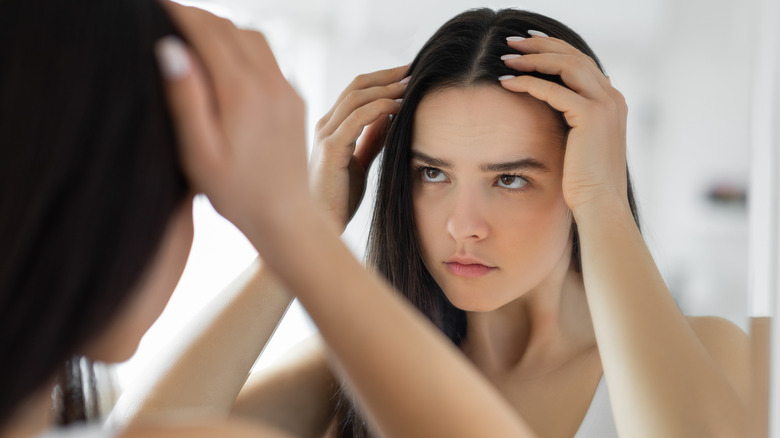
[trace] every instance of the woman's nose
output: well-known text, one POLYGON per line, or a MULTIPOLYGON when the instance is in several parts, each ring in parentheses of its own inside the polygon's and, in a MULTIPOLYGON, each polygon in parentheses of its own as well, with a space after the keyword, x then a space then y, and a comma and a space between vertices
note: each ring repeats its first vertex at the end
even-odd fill
POLYGON ((488 235, 489 225, 486 219, 486 207, 477 193, 464 191, 454 196, 447 222, 447 231, 455 241, 475 240, 475 241, 484 239, 488 235))

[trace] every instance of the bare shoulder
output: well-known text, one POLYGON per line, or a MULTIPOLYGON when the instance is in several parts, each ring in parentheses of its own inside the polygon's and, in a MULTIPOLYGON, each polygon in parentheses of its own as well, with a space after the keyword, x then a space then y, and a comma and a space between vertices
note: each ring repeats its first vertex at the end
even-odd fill
POLYGON ((708 350, 723 348, 727 348, 731 351, 735 348, 743 348, 747 351, 749 343, 748 335, 734 323, 724 318, 713 316, 688 316, 687 319, 690 325, 700 340, 708 350))
POLYGON ((232 419, 219 421, 201 421, 190 424, 160 424, 141 426, 135 426, 125 431, 119 438, 219 438, 223 437, 240 438, 288 438, 292 436, 264 425, 240 420, 232 419))
POLYGON ((737 392, 745 399, 748 393, 750 380, 750 345, 749 336, 734 323, 724 318, 711 316, 687 317, 686 318, 702 344, 729 379, 737 392))

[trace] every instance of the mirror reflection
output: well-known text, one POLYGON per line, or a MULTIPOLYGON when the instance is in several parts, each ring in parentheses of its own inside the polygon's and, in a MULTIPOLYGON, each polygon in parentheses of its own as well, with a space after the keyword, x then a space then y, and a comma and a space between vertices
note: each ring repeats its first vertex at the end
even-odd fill
POLYGON ((0 37, 10 48, 0 53, 0 137, 7 140, 0 161, 0 238, 7 252, 0 266, 0 353, 7 389, 0 398, 0 437, 52 438, 71 436, 294 436, 340 437, 519 436, 526 437, 763 436, 774 429, 769 412, 770 331, 778 278, 778 111, 780 100, 780 4, 769 0, 703 2, 543 2, 474 4, 458 1, 425 3, 343 0, 260 3, 254 0, 193 0, 195 8, 168 1, 88 2, 59 11, 42 1, 0 3, 0 37))
MULTIPOLYGON (((594 4, 527 2, 521 7, 554 17, 578 32, 599 57, 612 84, 628 102, 627 153, 644 239, 675 302, 685 316, 721 316, 747 332, 748 328, 748 222, 746 204, 748 180, 752 69, 751 32, 758 20, 758 1, 747 4, 661 1, 633 4, 605 1, 594 4), (701 17, 703 7, 708 11, 706 20, 701 17), (723 54, 729 54, 729 62, 723 62, 723 54)), ((223 1, 194 3, 229 17, 242 26, 261 28, 267 33, 284 71, 307 100, 312 144, 320 134, 313 125, 327 112, 355 76, 411 62, 429 36, 452 16, 476 5, 463 2, 448 2, 419 10, 415 6, 354 1, 257 5, 253 2, 223 1)), ((205 201, 196 199, 197 239, 184 279, 163 318, 153 328, 135 359, 139 364, 168 342, 170 335, 252 260, 254 252, 238 233, 214 215, 205 201)), ((260 371, 286 355, 288 348, 316 331, 300 308, 294 304, 255 368, 260 371)), ((375 165, 369 177, 366 199, 347 227, 344 237, 358 256, 364 257, 378 183, 375 165)), ((438 183, 437 178, 468 179, 468 174, 451 174, 429 162, 419 162, 426 183, 438 183)), ((455 102, 482 97, 442 94, 427 104, 456 109, 455 102)), ((120 374, 124 382, 132 381, 137 370, 131 362, 120 374)), ((435 152, 410 148, 420 157, 439 158, 435 152)), ((591 402, 594 383, 582 391, 591 402)), ((445 157, 452 168, 459 168, 456 157, 445 157)), ((518 6, 494 1, 492 8, 518 6)), ((419 205, 437 205, 432 198, 419 205)), ((445 289, 435 271, 430 274, 445 289)), ((433 144, 441 143, 440 136, 429 141, 433 144)))

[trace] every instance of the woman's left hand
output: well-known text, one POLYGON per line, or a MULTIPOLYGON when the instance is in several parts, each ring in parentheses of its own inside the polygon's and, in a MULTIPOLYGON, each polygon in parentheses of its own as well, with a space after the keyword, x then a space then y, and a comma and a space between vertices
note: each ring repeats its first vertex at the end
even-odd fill
POLYGON ((519 51, 524 55, 504 60, 506 65, 520 72, 535 72, 560 76, 568 88, 549 81, 528 75, 513 77, 502 77, 501 83, 504 88, 516 92, 525 92, 547 103, 562 114, 571 129, 567 138, 562 185, 564 197, 569 207, 575 214, 583 206, 601 202, 619 202, 627 206, 626 157, 626 128, 627 108, 623 95, 614 88, 592 59, 562 40, 544 36, 534 36, 520 41, 508 40, 508 46, 519 51))

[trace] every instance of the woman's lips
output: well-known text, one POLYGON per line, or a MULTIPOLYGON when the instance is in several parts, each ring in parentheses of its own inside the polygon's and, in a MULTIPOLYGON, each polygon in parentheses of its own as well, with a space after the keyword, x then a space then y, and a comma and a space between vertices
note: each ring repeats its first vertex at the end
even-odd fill
POLYGON ((464 264, 456 262, 444 262, 449 272, 456 276, 468 278, 477 278, 486 275, 495 269, 494 267, 490 267, 480 264, 464 264))

